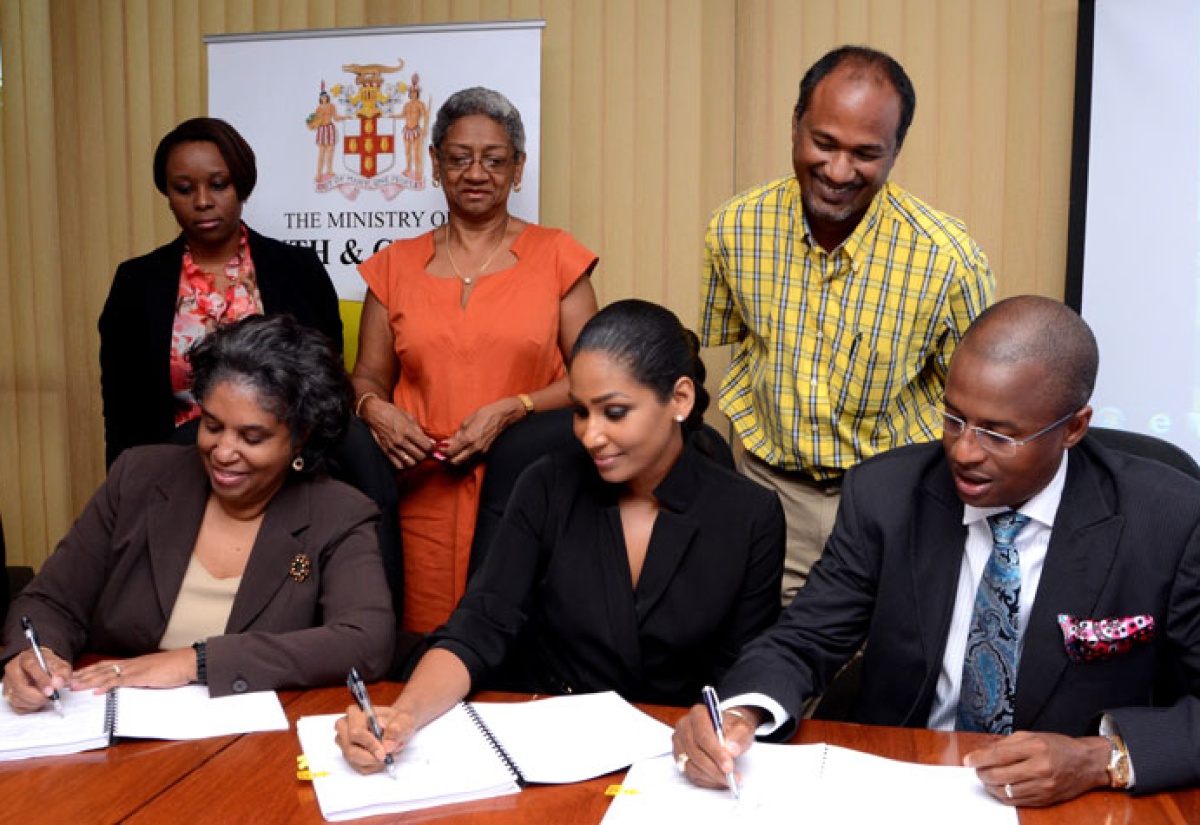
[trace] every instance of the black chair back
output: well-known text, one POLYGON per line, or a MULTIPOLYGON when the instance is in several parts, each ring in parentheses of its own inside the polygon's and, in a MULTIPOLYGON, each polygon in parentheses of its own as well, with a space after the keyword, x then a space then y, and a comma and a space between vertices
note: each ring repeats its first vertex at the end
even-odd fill
POLYGON ((1158 461, 1174 468, 1200 481, 1200 464, 1188 453, 1177 445, 1154 436, 1122 430, 1097 427, 1090 427, 1088 435, 1107 448, 1158 461))

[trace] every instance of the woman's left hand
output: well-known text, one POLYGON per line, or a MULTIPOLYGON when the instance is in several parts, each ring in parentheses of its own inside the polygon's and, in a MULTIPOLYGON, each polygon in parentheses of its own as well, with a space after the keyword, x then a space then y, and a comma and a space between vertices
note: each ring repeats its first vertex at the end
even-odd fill
POLYGON ((486 452, 500 433, 513 423, 525 416, 525 407, 517 397, 508 397, 481 407, 466 418, 441 451, 450 464, 460 465, 486 452))
POLYGON ((103 692, 114 687, 149 687, 162 688, 182 686, 194 681, 196 677, 196 653, 191 647, 155 653, 124 660, 104 660, 75 671, 69 685, 72 690, 92 689, 96 692, 103 692))

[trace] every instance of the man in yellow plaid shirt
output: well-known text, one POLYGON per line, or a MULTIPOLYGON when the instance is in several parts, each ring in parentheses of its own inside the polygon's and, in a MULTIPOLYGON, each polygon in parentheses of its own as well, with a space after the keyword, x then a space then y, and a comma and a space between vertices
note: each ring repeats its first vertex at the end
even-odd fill
POLYGON ((744 474, 778 491, 788 521, 788 551, 782 596, 785 606, 805 580, 833 525, 843 471, 863 459, 896 446, 940 437, 936 415, 950 358, 971 321, 994 299, 994 280, 985 256, 959 221, 932 208, 887 180, 915 111, 915 93, 905 70, 891 57, 869 48, 846 46, 826 54, 804 74, 792 124, 794 175, 758 186, 733 198, 716 212, 708 227, 700 338, 704 346, 735 344, 733 359, 719 389, 719 408, 730 418, 741 446, 739 464, 744 474))

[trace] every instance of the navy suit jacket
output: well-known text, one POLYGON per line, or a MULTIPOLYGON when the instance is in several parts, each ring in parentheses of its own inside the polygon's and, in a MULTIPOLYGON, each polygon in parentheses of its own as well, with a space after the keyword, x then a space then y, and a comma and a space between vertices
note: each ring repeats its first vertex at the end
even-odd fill
MULTIPOLYGON (((1129 746, 1139 793, 1200 782, 1200 500, 1200 483, 1164 465, 1108 450, 1087 437, 1071 451, 1066 481, 1034 605, 1028 620, 1018 674, 1014 728, 1094 736, 1101 712, 1111 712, 1129 746), (1157 626, 1153 640, 1099 661, 1073 662, 1068 658, 1057 617, 1061 612, 1083 620, 1152 614, 1157 626)), ((780 735, 786 735, 800 716, 804 699, 822 692, 839 667, 866 641, 861 688, 853 715, 854 722, 921 728, 927 722, 942 661, 966 536, 962 509, 940 443, 902 447, 865 462, 847 473, 835 528, 807 583, 773 629, 748 646, 721 684, 722 695, 761 692, 780 702, 794 720, 780 735)))
MULTIPOLYGON (((170 376, 170 350, 184 246, 183 236, 143 256, 125 261, 118 267, 99 321, 101 381, 106 443, 106 465, 110 465, 121 451, 133 445, 170 442, 174 431, 175 405, 170 376)), ((316 329, 328 336, 339 354, 342 349, 342 326, 337 295, 326 270, 312 250, 272 240, 247 228, 248 240, 265 314, 291 314, 302 324, 316 329)))

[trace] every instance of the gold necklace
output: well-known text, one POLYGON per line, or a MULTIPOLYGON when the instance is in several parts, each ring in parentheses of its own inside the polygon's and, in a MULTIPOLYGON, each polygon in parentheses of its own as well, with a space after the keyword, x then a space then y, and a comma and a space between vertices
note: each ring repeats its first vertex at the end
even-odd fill
MULTIPOLYGON (((451 250, 449 227, 447 224, 446 231, 446 246, 447 256, 453 270, 466 286, 471 286, 475 278, 464 276, 454 260, 451 250)), ((479 273, 483 273, 504 244, 511 216, 506 215, 505 223, 498 242, 479 269, 479 273)))

